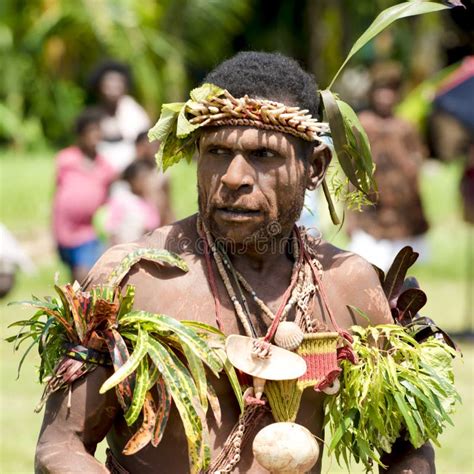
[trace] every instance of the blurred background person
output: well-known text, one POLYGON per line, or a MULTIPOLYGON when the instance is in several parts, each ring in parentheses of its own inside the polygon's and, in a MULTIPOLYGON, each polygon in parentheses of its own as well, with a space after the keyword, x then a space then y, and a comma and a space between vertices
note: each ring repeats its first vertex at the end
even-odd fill
POLYGON ((144 108, 132 97, 128 95, 132 84, 132 78, 131 73, 127 65, 114 61, 106 61, 96 68, 90 79, 90 87, 98 106, 104 114, 101 121, 102 138, 98 150, 118 172, 123 171, 133 160, 135 156, 135 142, 139 133, 151 126, 150 120, 144 108))
POLYGON ((170 176, 157 169, 155 157, 159 147, 159 142, 155 141, 151 143, 148 139, 148 132, 143 130, 137 137, 135 144, 136 147, 135 152, 136 160, 145 161, 151 165, 152 173, 154 177, 153 195, 152 200, 156 204, 160 218, 161 225, 167 225, 175 221, 175 216, 172 205, 170 176))
POLYGON ((105 159, 98 152, 98 146, 102 137, 101 126, 102 115, 101 111, 95 108, 88 108, 83 111, 76 120, 75 130, 76 136, 76 144, 60 151, 56 158, 56 187, 53 202, 53 231, 60 258, 69 268, 74 279, 80 282, 102 253, 103 248, 95 233, 92 223, 93 216, 96 211, 106 200, 109 188, 116 175, 115 171, 105 159))
POLYGON ((36 267, 22 247, 12 234, 3 223, 0 223, 0 298, 5 297, 14 287, 18 270, 22 271, 30 275, 36 272, 36 267))
POLYGON ((401 66, 394 62, 382 62, 374 65, 371 73, 371 87, 369 91, 369 108, 358 115, 367 133, 376 167, 375 175, 378 191, 370 197, 374 205, 364 206, 363 212, 349 212, 348 217, 348 231, 351 238, 349 248, 386 271, 400 249, 407 245, 412 246, 426 260, 428 250, 425 237, 428 227, 420 196, 419 177, 424 155, 424 148, 415 127, 403 119, 394 116, 394 109, 400 99, 400 91, 402 84, 402 75, 401 66))
POLYGON ((136 240, 146 233, 160 226, 160 216, 155 202, 156 172, 154 164, 144 160, 136 160, 126 168, 120 181, 115 183, 107 203, 98 210, 94 220, 94 225, 102 239, 109 245, 114 245, 129 242, 136 240))

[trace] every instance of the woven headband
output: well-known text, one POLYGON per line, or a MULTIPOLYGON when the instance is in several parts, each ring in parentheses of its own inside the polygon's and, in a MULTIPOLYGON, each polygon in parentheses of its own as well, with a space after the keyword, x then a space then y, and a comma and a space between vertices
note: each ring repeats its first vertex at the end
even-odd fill
POLYGON ((165 170, 170 166, 184 158, 189 161, 192 157, 197 136, 197 129, 209 126, 249 126, 289 134, 307 141, 320 141, 320 135, 329 133, 329 127, 327 123, 320 122, 309 114, 307 110, 270 100, 251 98, 247 96, 235 98, 228 91, 211 84, 205 84, 191 92, 190 99, 184 103, 163 104, 161 115, 157 123, 148 133, 150 141, 157 140, 161 143, 156 157, 158 166, 165 170))
POLYGON ((329 132, 329 127, 327 123, 321 123, 305 110, 294 106, 286 106, 285 104, 269 100, 251 98, 247 96, 240 98, 234 97, 225 89, 222 96, 215 96, 197 103, 191 103, 186 108, 186 112, 194 117, 190 119, 190 124, 198 124, 202 127, 207 126, 251 126, 263 129, 287 133, 307 141, 319 141, 320 134, 329 132))

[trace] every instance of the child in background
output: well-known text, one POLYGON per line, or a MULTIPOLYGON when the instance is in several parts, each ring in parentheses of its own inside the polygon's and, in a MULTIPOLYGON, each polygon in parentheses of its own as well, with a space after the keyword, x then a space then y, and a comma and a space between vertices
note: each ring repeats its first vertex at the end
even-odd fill
POLYGON ((146 161, 152 165, 154 169, 153 175, 154 175, 155 184, 153 190, 154 197, 151 198, 157 207, 160 217, 161 225, 168 225, 175 221, 171 201, 171 193, 169 175, 165 175, 163 172, 156 169, 156 162, 155 158, 159 145, 156 141, 151 143, 148 139, 147 132, 145 131, 138 135, 135 143, 136 151, 136 160, 141 160, 146 161))
POLYGON ((153 201, 155 182, 155 166, 150 162, 142 160, 132 162, 123 173, 121 181, 115 183, 108 201, 97 213, 94 219, 94 223, 100 234, 110 245, 135 241, 147 232, 156 229, 160 224, 160 216, 153 201))
POLYGON ((61 260, 71 269, 72 278, 80 282, 86 275, 101 254, 103 249, 92 226, 92 218, 99 207, 106 201, 110 185, 116 176, 113 169, 97 151, 97 147, 102 137, 100 123, 102 116, 98 109, 90 108, 83 111, 76 120, 75 129, 77 140, 76 145, 67 148, 59 152, 56 159, 56 188, 53 203, 53 231, 61 260))

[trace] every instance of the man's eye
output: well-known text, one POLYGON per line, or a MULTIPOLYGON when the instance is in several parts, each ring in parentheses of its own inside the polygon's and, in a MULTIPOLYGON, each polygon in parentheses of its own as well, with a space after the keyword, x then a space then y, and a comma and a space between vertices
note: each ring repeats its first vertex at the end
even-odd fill
POLYGON ((224 148, 214 147, 216 148, 210 148, 208 152, 213 155, 217 155, 222 156, 227 155, 231 152, 228 149, 224 148))
POLYGON ((265 148, 261 148, 261 149, 254 150, 252 153, 253 156, 260 158, 272 158, 277 156, 277 154, 273 151, 265 148))

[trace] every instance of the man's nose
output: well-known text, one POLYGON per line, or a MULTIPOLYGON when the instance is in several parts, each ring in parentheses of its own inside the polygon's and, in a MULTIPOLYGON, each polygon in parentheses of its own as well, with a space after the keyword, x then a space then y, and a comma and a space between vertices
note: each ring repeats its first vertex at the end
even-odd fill
POLYGON ((234 156, 227 169, 225 174, 222 176, 221 181, 225 186, 232 190, 237 190, 243 187, 252 186, 254 182, 253 168, 249 162, 245 158, 242 154, 239 153, 234 156))

